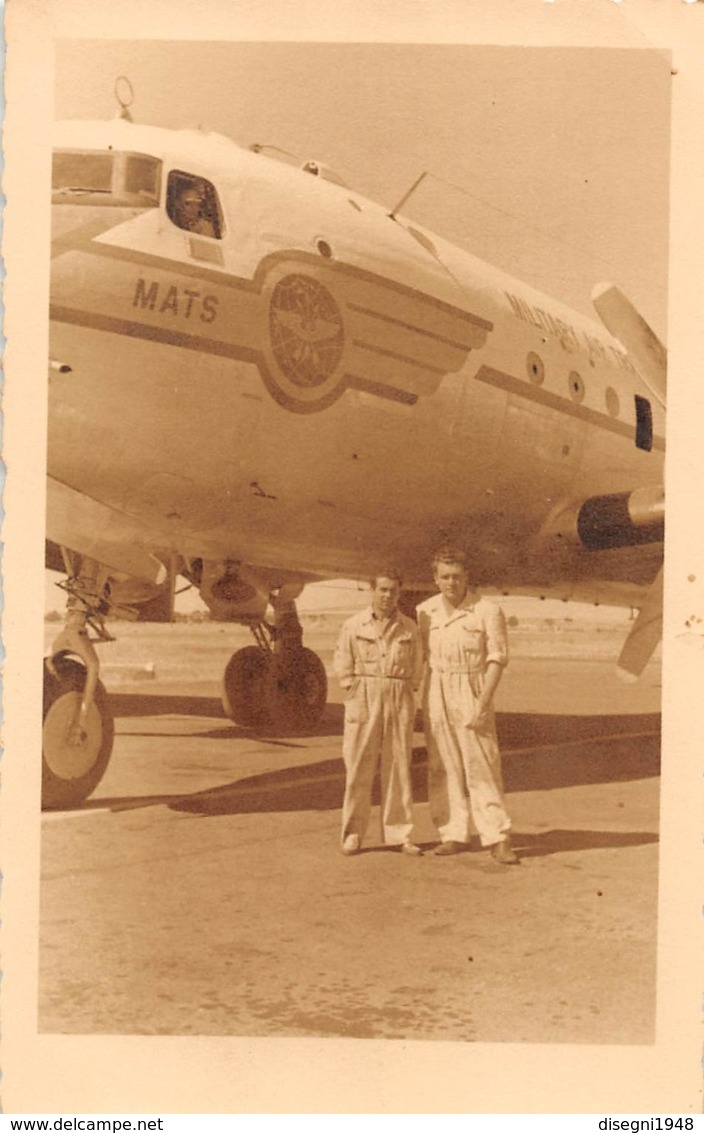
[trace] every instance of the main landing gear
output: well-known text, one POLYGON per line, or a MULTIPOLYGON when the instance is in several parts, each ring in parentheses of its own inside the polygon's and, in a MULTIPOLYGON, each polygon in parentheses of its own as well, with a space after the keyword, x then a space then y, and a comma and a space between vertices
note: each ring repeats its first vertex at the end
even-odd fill
POLYGON ((320 718, 327 702, 327 678, 323 664, 314 652, 302 646, 302 630, 293 601, 284 600, 274 593, 271 597, 267 620, 251 626, 257 644, 243 648, 234 653, 225 669, 222 700, 225 713, 236 723, 243 725, 302 731, 314 726, 320 718))
POLYGON ((42 773, 42 807, 48 809, 76 806, 89 796, 103 777, 111 755, 114 737, 114 727, 105 689, 98 678, 99 662, 88 629, 93 628, 98 640, 111 640, 104 627, 106 581, 100 566, 83 559, 80 573, 70 570, 65 587, 68 592, 65 626, 53 644, 51 654, 44 662, 42 773))

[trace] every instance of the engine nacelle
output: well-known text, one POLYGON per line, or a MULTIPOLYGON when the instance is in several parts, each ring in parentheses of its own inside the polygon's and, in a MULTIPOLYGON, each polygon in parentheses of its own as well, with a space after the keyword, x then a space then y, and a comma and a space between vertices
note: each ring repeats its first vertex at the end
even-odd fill
POLYGON ((253 568, 234 560, 206 561, 195 563, 190 577, 199 587, 200 596, 207 606, 215 620, 249 623, 263 621, 271 592, 276 590, 282 599, 292 601, 299 596, 304 586, 304 582, 284 571, 276 571, 266 568, 253 568))
POLYGON ((569 504, 552 515, 541 533, 542 540, 561 541, 580 545, 590 551, 603 550, 661 542, 664 538, 664 490, 661 486, 640 488, 633 491, 592 497, 569 504))

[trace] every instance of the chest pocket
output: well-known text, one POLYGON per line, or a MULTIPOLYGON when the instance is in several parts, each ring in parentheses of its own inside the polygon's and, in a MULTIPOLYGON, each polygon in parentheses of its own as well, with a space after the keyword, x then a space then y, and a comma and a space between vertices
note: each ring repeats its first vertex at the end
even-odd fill
POLYGON ((377 660, 378 656, 378 643, 375 637, 360 633, 357 633, 355 637, 355 648, 359 658, 364 663, 371 663, 377 660))
POLYGON ((394 649, 398 652, 400 656, 407 656, 413 641, 411 634, 407 633, 397 637, 394 643, 394 649))
POLYGON ((411 633, 405 633, 396 638, 393 644, 392 659, 393 665, 405 670, 412 664, 412 651, 413 639, 411 633))

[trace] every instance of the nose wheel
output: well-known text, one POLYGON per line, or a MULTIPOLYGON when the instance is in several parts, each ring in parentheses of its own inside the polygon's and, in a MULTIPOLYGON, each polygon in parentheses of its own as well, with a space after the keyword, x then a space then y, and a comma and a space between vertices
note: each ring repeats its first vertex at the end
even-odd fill
POLYGON ((93 643, 112 640, 104 625, 104 615, 108 608, 109 587, 105 570, 95 562, 61 548, 68 578, 61 585, 68 595, 64 628, 53 643, 50 656, 44 663, 42 769, 42 807, 50 809, 76 806, 88 797, 103 777, 111 756, 114 739, 114 725, 106 691, 99 678, 99 661, 93 643), (95 636, 89 636, 89 627, 95 636))
POLYGON ((86 671, 83 665, 66 657, 56 657, 51 667, 45 662, 44 677, 42 767, 42 807, 48 809, 75 806, 85 800, 100 782, 110 759, 114 738, 114 726, 104 686, 98 680, 89 707, 82 719, 80 713, 86 682, 86 671))

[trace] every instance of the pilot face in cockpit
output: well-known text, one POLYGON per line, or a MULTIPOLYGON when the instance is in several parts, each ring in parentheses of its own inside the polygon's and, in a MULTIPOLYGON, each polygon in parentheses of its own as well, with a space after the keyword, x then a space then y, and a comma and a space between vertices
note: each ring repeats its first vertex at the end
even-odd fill
POLYGON ((213 237, 215 233, 213 223, 204 215, 205 207, 205 194, 202 188, 195 185, 188 185, 181 190, 177 201, 176 214, 178 226, 196 234, 213 237))

